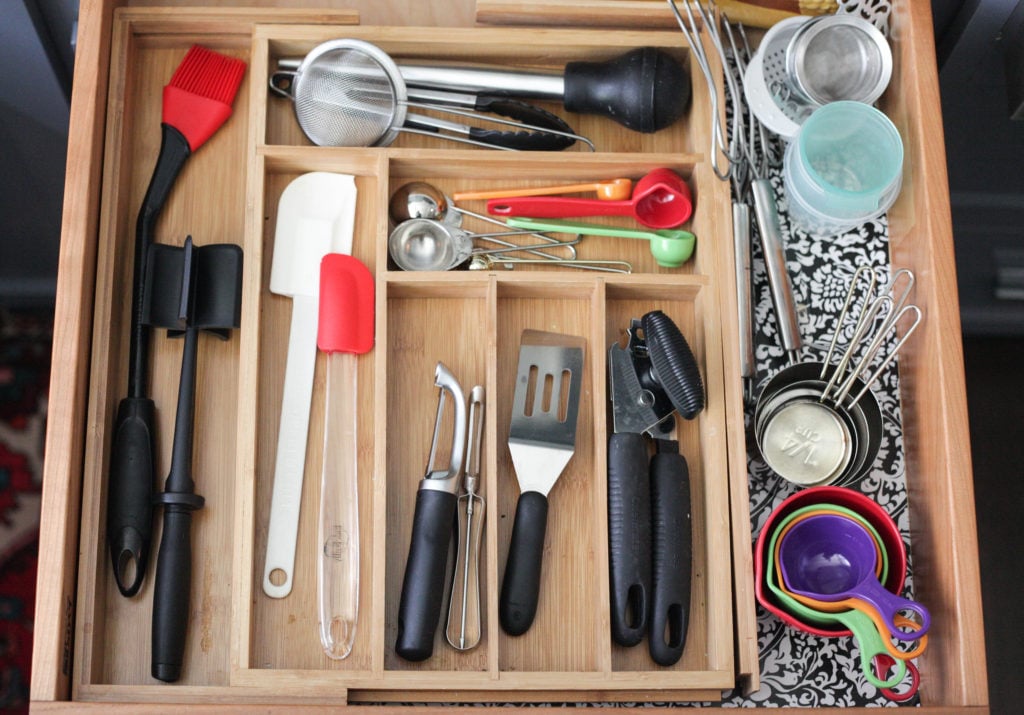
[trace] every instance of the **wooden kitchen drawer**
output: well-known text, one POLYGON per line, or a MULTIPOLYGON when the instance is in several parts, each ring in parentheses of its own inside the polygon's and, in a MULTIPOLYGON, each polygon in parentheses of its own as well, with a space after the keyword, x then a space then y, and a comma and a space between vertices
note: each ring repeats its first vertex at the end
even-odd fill
MULTIPOLYGON (((388 149, 326 149, 310 145, 295 125, 290 103, 262 90, 277 57, 300 55, 322 40, 344 35, 368 39, 401 56, 514 62, 556 68, 573 58, 606 57, 640 44, 662 45, 687 61, 683 40, 676 32, 342 27, 355 18, 341 11, 128 9, 115 14, 113 0, 83 0, 73 103, 44 490, 32 697, 37 708, 121 707, 132 712, 142 703, 309 705, 388 701, 715 700, 724 689, 756 683, 757 661, 736 338, 728 188, 712 174, 705 152, 707 113, 692 110, 674 129, 638 136, 602 119, 581 118, 577 128, 596 141, 599 152, 517 155, 456 148, 405 135, 388 149), (201 344, 196 481, 208 504, 195 518, 192 613, 183 682, 165 686, 149 678, 148 641, 152 567, 142 594, 125 600, 114 589, 104 538, 105 464, 112 412, 123 388, 132 226, 156 153, 159 89, 195 40, 250 61, 233 118, 187 166, 159 227, 160 241, 236 242, 246 251, 242 327, 229 341, 201 344), (354 174, 359 195, 354 252, 376 275, 377 334, 373 352, 360 360, 361 463, 374 477, 360 484, 361 607, 356 649, 344 662, 328 661, 317 643, 313 558, 323 391, 314 393, 295 588, 283 602, 264 597, 260 585, 290 302, 267 292, 277 201, 289 180, 309 170, 354 174), (691 635, 682 662, 670 669, 654 668, 644 648, 613 647, 608 630, 605 458, 606 349, 633 317, 656 307, 671 315, 691 343, 708 384, 708 409, 678 432, 693 478, 695 553, 691 635), (697 253, 682 270, 659 269, 642 242, 610 241, 594 246, 599 257, 624 257, 634 264, 633 276, 607 276, 535 270, 414 274, 388 268, 386 198, 405 181, 427 180, 449 192, 492 182, 527 183, 640 175, 659 165, 678 170, 695 190, 697 253), (489 503, 483 555, 485 634, 477 650, 457 654, 438 637, 434 657, 422 664, 405 663, 393 651, 396 612, 416 486, 425 462, 436 397, 431 371, 441 358, 467 387, 480 382, 488 391, 483 492, 489 503), (496 623, 497 596, 518 488, 504 446, 519 332, 526 326, 568 332, 587 338, 586 377, 576 456, 552 493, 541 611, 527 636, 508 638, 496 623)), ((931 647, 921 661, 923 703, 957 712, 987 704, 963 378, 938 103, 927 10, 898 5, 897 73, 885 107, 901 128, 909 151, 904 193, 891 215, 892 263, 917 271, 917 300, 929 317, 900 358, 917 593, 937 617, 931 647)), ((180 347, 155 334, 153 393, 160 415, 160 479, 166 464, 180 347)), ((690 65, 696 108, 707 101, 697 69, 690 65)))

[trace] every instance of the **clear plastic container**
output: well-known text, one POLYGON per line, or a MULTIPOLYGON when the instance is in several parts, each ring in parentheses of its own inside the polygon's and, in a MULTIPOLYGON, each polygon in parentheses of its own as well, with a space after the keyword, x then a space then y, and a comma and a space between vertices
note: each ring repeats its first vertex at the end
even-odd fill
POLYGON ((902 183, 903 147, 899 132, 885 114, 867 104, 848 100, 828 104, 816 110, 801 127, 794 141, 787 147, 783 165, 783 176, 791 220, 796 227, 812 235, 827 236, 843 233, 879 216, 891 207, 899 193, 902 183))

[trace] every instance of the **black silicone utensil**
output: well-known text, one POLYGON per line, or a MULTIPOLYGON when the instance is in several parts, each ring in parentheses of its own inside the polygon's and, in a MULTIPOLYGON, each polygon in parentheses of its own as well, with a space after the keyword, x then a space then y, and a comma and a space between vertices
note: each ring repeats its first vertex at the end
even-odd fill
POLYGON ((246 68, 245 62, 196 45, 190 49, 163 92, 161 147, 152 176, 137 217, 129 349, 128 394, 119 404, 112 432, 113 436, 109 469, 107 517, 107 539, 116 583, 123 596, 131 596, 138 592, 146 573, 151 536, 154 480, 153 443, 154 405, 147 390, 149 334, 144 318, 143 297, 148 260, 147 253, 153 241, 157 221, 187 159, 204 144, 230 116, 233 102, 246 68))
POLYGON ((184 336, 184 343, 170 468, 163 492, 156 497, 156 503, 164 507, 163 530, 157 560, 153 604, 151 673, 154 678, 172 683, 180 678, 188 620, 191 583, 191 532, 192 512, 203 507, 204 498, 196 494, 192 471, 195 396, 199 333, 204 330, 227 340, 231 329, 238 327, 240 318, 242 249, 234 244, 217 244, 196 248, 188 236, 183 247, 154 244, 149 251, 143 319, 148 326, 168 329, 168 336, 184 336))

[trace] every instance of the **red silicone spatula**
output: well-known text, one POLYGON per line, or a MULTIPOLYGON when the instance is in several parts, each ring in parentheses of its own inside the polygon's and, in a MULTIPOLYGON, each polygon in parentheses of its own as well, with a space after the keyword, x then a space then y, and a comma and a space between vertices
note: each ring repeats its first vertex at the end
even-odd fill
POLYGON ((374 282, 371 273, 363 263, 349 255, 332 253, 325 256, 321 263, 317 347, 328 354, 322 478, 320 500, 318 578, 319 624, 321 642, 326 654, 333 659, 344 659, 351 651, 355 636, 358 608, 359 580, 359 546, 357 460, 358 407, 357 380, 358 355, 366 353, 372 348, 374 337, 374 282))

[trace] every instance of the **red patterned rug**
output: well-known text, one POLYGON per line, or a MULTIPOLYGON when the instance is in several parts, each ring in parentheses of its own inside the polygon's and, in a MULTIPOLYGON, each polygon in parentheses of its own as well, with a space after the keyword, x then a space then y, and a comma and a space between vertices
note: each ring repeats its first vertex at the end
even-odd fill
POLYGON ((52 341, 53 313, 50 308, 15 312, 0 309, 0 712, 22 712, 28 707, 39 528, 43 451, 52 341))

